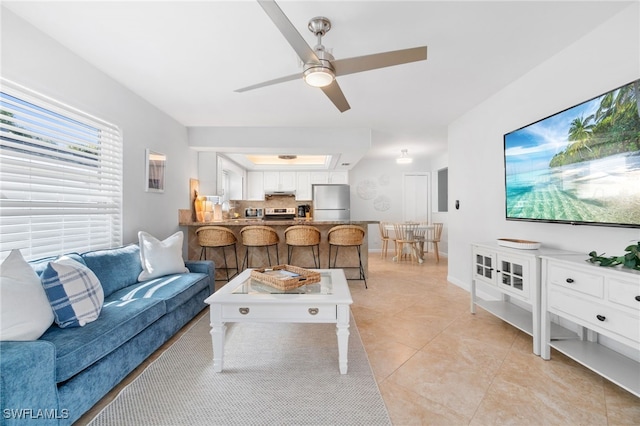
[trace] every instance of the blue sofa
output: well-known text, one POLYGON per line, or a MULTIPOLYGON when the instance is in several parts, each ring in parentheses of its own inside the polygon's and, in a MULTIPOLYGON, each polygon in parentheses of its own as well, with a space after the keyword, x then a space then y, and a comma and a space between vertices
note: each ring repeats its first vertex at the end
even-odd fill
MULTIPOLYGON (((214 266, 212 261, 186 261, 189 273, 170 275, 137 283, 138 276, 142 270, 139 247, 135 244, 123 247, 68 255, 88 266, 98 277, 104 290, 105 300, 99 318, 83 327, 61 329, 54 323, 37 341, 0 341, 0 424, 13 425, 68 425, 77 420, 141 363, 205 307, 204 299, 214 292, 214 266)), ((29 262, 39 275, 52 258, 29 262)))

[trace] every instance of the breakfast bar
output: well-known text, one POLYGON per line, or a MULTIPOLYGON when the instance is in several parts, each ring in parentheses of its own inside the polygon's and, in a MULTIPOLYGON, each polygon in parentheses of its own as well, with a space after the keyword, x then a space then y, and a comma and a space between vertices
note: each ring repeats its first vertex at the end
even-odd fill
MULTIPOLYGON (((287 263, 287 246, 285 240, 285 230, 289 227, 295 225, 308 225, 316 227, 321 232, 320 253, 320 268, 328 268, 329 257, 328 231, 333 227, 339 225, 357 225, 364 229, 365 235, 361 248, 361 258, 365 273, 368 276, 368 224, 379 223, 375 221, 314 221, 313 219, 299 218, 288 220, 274 220, 239 218, 217 221, 205 222, 181 221, 179 225, 186 228, 186 232, 188 248, 188 260, 196 260, 200 258, 202 249, 199 243, 196 233, 197 229, 203 226, 220 226, 231 230, 238 240, 237 247, 237 258, 241 268, 246 248, 242 243, 241 229, 246 226, 253 225, 268 226, 276 230, 279 240, 277 250, 280 264, 287 263)), ((358 262, 358 255, 356 249, 349 247, 340 248, 337 264, 338 268, 344 267, 346 279, 359 279, 359 273, 357 268, 358 262)), ((308 268, 315 268, 311 249, 307 247, 298 247, 293 251, 291 263, 297 266, 308 268)), ((226 279, 225 272, 220 270, 224 263, 221 250, 207 250, 207 258, 214 261, 216 265, 217 280, 226 279)), ((258 250, 251 249, 251 266, 264 266, 268 265, 266 248, 258 250)), ((235 258, 229 249, 227 251, 227 262, 230 268, 235 266, 235 258)), ((272 246, 270 249, 272 264, 276 264, 275 251, 272 246)), ((335 254, 334 248, 331 255, 335 254)))

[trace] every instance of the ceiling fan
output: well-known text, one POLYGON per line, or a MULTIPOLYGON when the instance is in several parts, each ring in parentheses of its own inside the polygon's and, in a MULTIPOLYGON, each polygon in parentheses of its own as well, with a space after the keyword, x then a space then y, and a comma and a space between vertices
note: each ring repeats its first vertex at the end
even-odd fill
POLYGON ((236 90, 236 92, 242 92, 280 83, 297 79, 303 77, 306 83, 312 86, 320 88, 325 94, 341 112, 349 110, 350 106, 335 78, 339 76, 418 61, 427 60, 427 46, 386 52, 351 58, 335 60, 322 44, 322 38, 331 28, 331 24, 328 18, 322 17, 316 17, 309 20, 308 28, 317 38, 318 44, 312 49, 282 11, 274 0, 257 0, 260 5, 293 48, 304 64, 303 72, 275 79, 236 90))

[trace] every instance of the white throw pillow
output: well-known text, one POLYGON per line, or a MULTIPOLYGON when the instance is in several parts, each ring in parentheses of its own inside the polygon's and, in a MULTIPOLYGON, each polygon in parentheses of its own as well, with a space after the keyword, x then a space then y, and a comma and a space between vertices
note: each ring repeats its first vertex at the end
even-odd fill
POLYGON ((138 281, 143 281, 171 274, 184 273, 188 272, 182 256, 183 234, 180 230, 162 241, 143 231, 138 232, 140 250, 140 254, 143 271, 139 274, 138 281))
POLYGON ((95 273, 85 265, 73 259, 63 256, 48 264, 41 277, 41 281, 54 314, 56 323, 60 328, 73 327, 81 327, 97 319, 101 311, 104 301, 104 292, 101 284, 95 273))
POLYGON ((11 340, 25 341, 38 339, 53 323, 54 315, 38 276, 31 266, 25 261, 19 250, 14 249, 0 266, 0 340, 4 341, 11 340))

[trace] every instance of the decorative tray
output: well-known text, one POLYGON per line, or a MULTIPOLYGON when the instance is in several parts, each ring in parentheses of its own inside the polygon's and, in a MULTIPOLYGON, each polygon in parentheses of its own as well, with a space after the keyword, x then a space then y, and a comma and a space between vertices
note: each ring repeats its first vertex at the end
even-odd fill
POLYGON ((502 238, 497 240, 498 245, 508 247, 519 249, 523 249, 534 250, 540 248, 541 244, 540 242, 526 240, 514 239, 506 239, 502 238))
POLYGON ((251 278, 252 278, 270 286, 282 290, 289 290, 300 287, 304 285, 321 282, 321 273, 310 270, 290 265, 284 265, 277 265, 270 268, 255 269, 251 271, 251 278))

